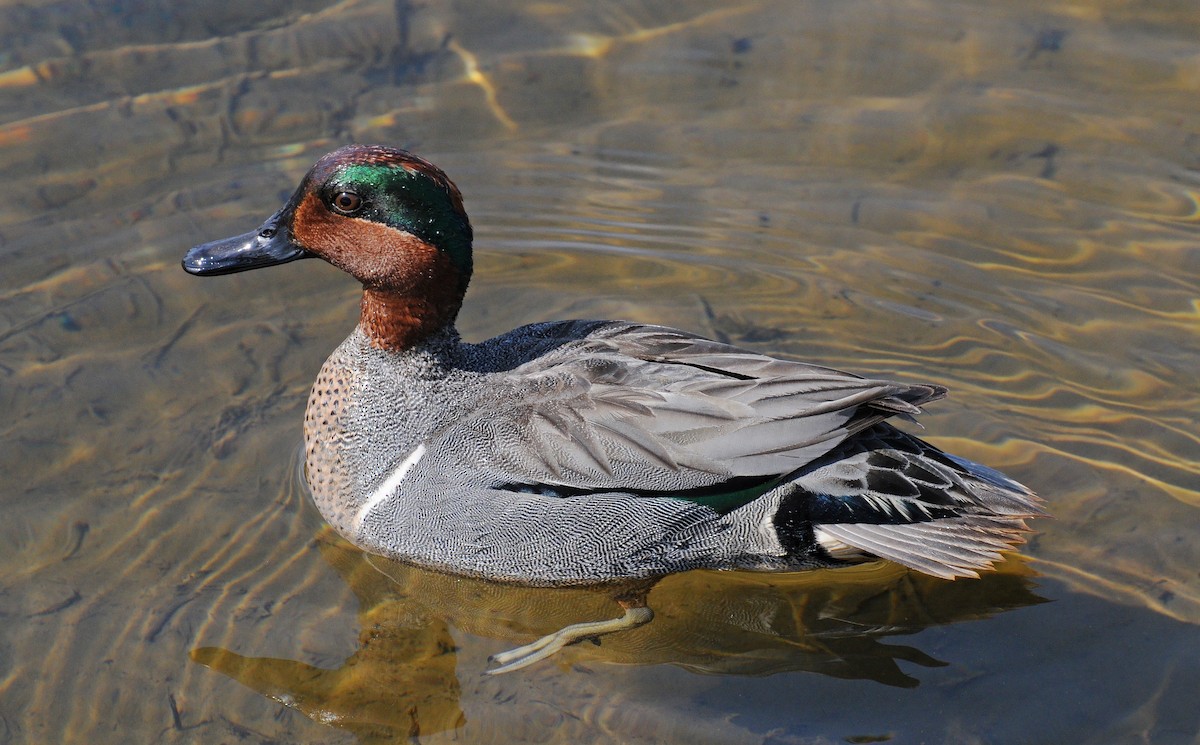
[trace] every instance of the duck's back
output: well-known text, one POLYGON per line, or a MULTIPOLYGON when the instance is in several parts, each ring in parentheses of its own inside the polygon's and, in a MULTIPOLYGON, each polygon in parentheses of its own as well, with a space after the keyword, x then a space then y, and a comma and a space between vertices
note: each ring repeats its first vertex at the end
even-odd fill
POLYGON ((769 357, 661 327, 612 322, 573 321, 527 326, 477 345, 461 344, 453 330, 405 353, 380 352, 357 331, 329 358, 314 389, 306 425, 310 480, 319 509, 340 532, 362 547, 413 562, 500 579, 547 584, 575 583, 662 574, 693 567, 789 569, 881 556, 951 577, 985 566, 1023 529, 1023 518, 1039 513, 1031 493, 1011 481, 979 478, 968 465, 882 423, 888 416, 916 414, 920 405, 943 395, 940 387, 890 383, 769 357))

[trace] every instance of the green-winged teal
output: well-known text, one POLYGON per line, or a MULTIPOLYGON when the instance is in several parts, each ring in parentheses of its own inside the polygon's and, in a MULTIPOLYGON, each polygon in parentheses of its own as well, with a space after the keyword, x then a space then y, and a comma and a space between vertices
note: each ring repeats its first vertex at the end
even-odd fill
MULTIPOLYGON (((1033 492, 994 470, 951 455, 893 427, 887 419, 911 416, 946 392, 941 386, 876 380, 804 363, 782 360, 669 328, 619 321, 560 321, 525 326, 480 343, 463 343, 454 326, 472 271, 472 231, 459 191, 438 167, 403 150, 349 145, 319 159, 287 204, 252 233, 192 248, 182 263, 189 273, 213 276, 318 256, 352 275, 364 286, 358 327, 327 359, 312 390, 305 421, 307 472, 316 506, 337 531, 364 550, 439 569, 499 580, 546 586, 639 580, 695 568, 790 571, 884 558, 944 578, 972 576, 992 565, 1042 511, 1033 492)), ((567 629, 500 658, 507 670, 530 663, 569 642, 650 620, 643 594, 625 596, 625 618, 567 629)))

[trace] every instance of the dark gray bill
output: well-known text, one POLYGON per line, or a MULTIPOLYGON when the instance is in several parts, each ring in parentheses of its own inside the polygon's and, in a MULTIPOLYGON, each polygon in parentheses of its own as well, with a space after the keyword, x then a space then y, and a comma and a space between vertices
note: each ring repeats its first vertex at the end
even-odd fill
POLYGON ((280 264, 311 256, 304 249, 292 242, 289 231, 282 223, 281 211, 273 215, 257 231, 196 246, 189 250, 182 261, 183 269, 191 274, 203 276, 220 275, 280 264))

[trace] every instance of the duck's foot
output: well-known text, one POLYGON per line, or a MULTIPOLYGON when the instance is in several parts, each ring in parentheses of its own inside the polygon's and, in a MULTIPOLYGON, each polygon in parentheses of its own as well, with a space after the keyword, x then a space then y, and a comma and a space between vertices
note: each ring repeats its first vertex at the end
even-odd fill
POLYGON ((495 675, 510 672, 526 667, 550 656, 564 647, 587 639, 610 633, 632 629, 645 624, 653 619, 653 611, 645 605, 628 605, 622 601, 626 613, 621 617, 608 620, 573 624, 541 638, 529 644, 491 656, 490 661, 500 665, 484 674, 495 675))

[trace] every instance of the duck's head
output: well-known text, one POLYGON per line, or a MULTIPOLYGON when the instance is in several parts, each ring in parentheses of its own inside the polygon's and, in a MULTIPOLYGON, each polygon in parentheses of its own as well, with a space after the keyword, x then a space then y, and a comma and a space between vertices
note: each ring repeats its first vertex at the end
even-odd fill
POLYGON ((188 251, 182 263, 188 273, 205 276, 231 273, 313 257, 321 258, 359 279, 364 289, 360 324, 374 347, 397 351, 413 346, 436 331, 453 324, 472 272, 472 230, 457 188, 440 168, 406 151, 376 146, 350 145, 325 155, 313 166, 289 201, 254 232, 197 246, 188 251))

